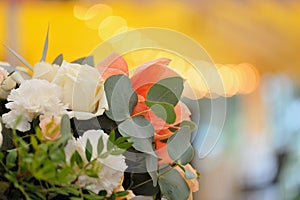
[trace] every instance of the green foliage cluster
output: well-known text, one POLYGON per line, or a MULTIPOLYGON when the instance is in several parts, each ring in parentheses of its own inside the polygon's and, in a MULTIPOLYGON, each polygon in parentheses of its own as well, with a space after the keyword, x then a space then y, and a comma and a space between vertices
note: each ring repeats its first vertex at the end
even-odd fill
POLYGON ((71 128, 68 116, 63 116, 61 123, 61 137, 54 141, 49 140, 45 140, 39 127, 36 127, 34 133, 20 136, 14 128, 12 131, 12 141, 14 148, 0 151, 0 184, 1 188, 0 192, 0 196, 9 199, 37 199, 74 199, 100 200, 105 199, 112 200, 118 197, 126 196, 129 192, 117 192, 108 197, 106 191, 101 191, 97 194, 87 190, 84 187, 74 184, 80 175, 86 175, 93 178, 99 178, 98 173, 102 166, 97 160, 99 158, 104 158, 110 155, 119 155, 131 147, 132 143, 128 142, 126 137, 121 137, 115 140, 114 131, 110 134, 108 142, 105 146, 101 136, 97 144, 97 151, 98 157, 94 159, 90 159, 93 151, 90 141, 87 141, 85 152, 85 158, 82 158, 77 151, 72 154, 70 163, 66 163, 66 157, 64 147, 73 134, 71 128), (86 159, 89 163, 84 163, 82 159, 86 159))

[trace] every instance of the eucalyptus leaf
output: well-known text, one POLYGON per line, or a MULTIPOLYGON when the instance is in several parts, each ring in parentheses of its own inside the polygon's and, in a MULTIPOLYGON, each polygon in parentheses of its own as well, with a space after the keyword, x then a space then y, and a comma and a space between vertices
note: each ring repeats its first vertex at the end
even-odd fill
POLYGON ((42 56, 40 60, 41 61, 45 61, 48 49, 49 35, 49 24, 48 27, 45 40, 43 50, 42 56))
POLYGON ((177 104, 180 98, 183 91, 183 79, 180 77, 169 77, 171 78, 167 78, 163 79, 156 83, 151 86, 147 94, 147 98, 145 98, 149 101, 158 102, 165 102, 173 105, 174 106, 177 104))
POLYGON ((63 62, 63 54, 59 54, 54 60, 52 63, 53 64, 57 64, 55 65, 61 66, 63 62))
POLYGON ((83 58, 79 58, 71 62, 71 63, 82 64, 82 62, 87 58, 85 57, 81 57, 83 58))
MULTIPOLYGON (((185 127, 181 127, 178 131, 175 132, 173 136, 168 139, 167 143, 168 145, 167 146, 169 155, 172 160, 181 162, 182 161, 186 162, 187 159, 188 161, 190 157, 190 153, 191 144, 190 139, 191 141, 191 131, 188 126, 183 126, 185 127)), ((184 164, 186 163, 182 163, 180 164, 184 164)))
POLYGON ((94 60, 93 56, 86 56, 88 57, 83 57, 75 60, 70 63, 75 63, 83 65, 86 64, 90 66, 94 67, 94 60))
POLYGON ((193 158, 195 153, 194 149, 191 144, 190 146, 187 146, 189 147, 185 150, 177 161, 179 163, 183 165, 185 165, 192 161, 193 158))
POLYGON ((95 66, 94 61, 94 57, 93 56, 89 56, 85 58, 81 64, 86 64, 93 67, 95 66))
POLYGON ((109 106, 110 110, 106 111, 106 115, 111 119, 118 122, 123 121, 128 118, 129 118, 133 110, 133 109, 137 102, 137 96, 133 89, 132 90, 132 85, 130 80, 127 76, 123 75, 115 75, 110 77, 106 80, 104 85, 107 99, 109 106))
POLYGON ((12 49, 10 47, 6 46, 5 47, 15 56, 27 67, 32 71, 33 71, 33 67, 22 57, 12 49))
POLYGON ((175 126, 184 127, 182 126, 187 126, 192 130, 190 131, 194 131, 197 127, 197 125, 192 121, 185 121, 187 120, 183 121, 175 126))
POLYGON ((155 156, 154 150, 153 148, 152 141, 154 134, 154 128, 152 124, 142 116, 135 116, 135 117, 127 119, 118 126, 118 129, 121 135, 127 137, 125 136, 129 136, 132 138, 128 139, 128 141, 133 142, 133 146, 136 150, 154 155, 155 156))
POLYGON ((158 182, 158 176, 157 172, 158 168, 158 158, 156 157, 150 156, 152 155, 147 155, 146 160, 146 167, 147 171, 151 177, 153 182, 153 186, 156 187, 158 182))
POLYGON ((194 173, 186 169, 185 170, 185 177, 190 180, 191 179, 193 179, 197 177, 194 173))
POLYGON ((146 105, 154 112, 156 116, 162 119, 167 123, 169 124, 173 124, 175 122, 176 118, 176 114, 174 108, 174 107, 172 104, 164 102, 155 102, 147 100, 145 101, 146 105))
POLYGON ((71 129, 70 119, 69 119, 68 115, 63 115, 62 119, 61 120, 61 129, 60 131, 62 135, 71 135, 72 132, 71 129))
POLYGON ((160 176, 159 180, 158 180, 161 191, 163 195, 164 196, 168 198, 166 199, 172 199, 184 200, 188 199, 188 198, 190 194, 190 190, 187 184, 183 178, 177 170, 173 169, 172 170, 168 172, 161 176, 160 176))

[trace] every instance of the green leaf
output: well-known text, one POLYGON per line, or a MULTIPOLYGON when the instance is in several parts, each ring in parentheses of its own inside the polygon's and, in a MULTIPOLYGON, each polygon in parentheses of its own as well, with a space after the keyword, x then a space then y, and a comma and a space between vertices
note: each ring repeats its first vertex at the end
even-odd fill
POLYGON ((36 137, 33 135, 30 136, 30 140, 32 147, 36 150, 38 147, 38 143, 36 137))
POLYGON ((66 157, 65 152, 63 149, 59 149, 59 150, 54 151, 56 152, 51 152, 50 150, 49 155, 49 156, 51 159, 52 160, 55 162, 64 162, 66 157))
POLYGON ((126 151, 123 149, 115 149, 117 150, 113 150, 111 153, 111 155, 120 155, 124 153, 126 151))
POLYGON ((6 160, 6 164, 7 168, 11 168, 15 166, 16 166, 16 162, 15 164, 17 157, 17 150, 15 149, 12 150, 11 149, 7 155, 6 160))
POLYGON ((115 136, 115 132, 113 129, 109 135, 109 137, 107 143, 107 151, 109 151, 113 149, 115 145, 114 146, 115 136))
POLYGON ((193 179, 197 177, 194 173, 186 169, 185 170, 185 177, 190 180, 191 179, 193 179))
POLYGON ((49 33, 49 24, 48 27, 45 40, 43 50, 42 56, 40 61, 43 62, 41 61, 45 61, 47 53, 48 47, 49 33))
POLYGON ((71 164, 73 167, 75 163, 76 164, 80 167, 82 167, 83 163, 83 161, 80 155, 77 151, 77 149, 73 154, 71 158, 71 164))
POLYGON ((102 152, 104 148, 104 145, 103 138, 101 135, 100 138, 98 139, 97 148, 97 152, 99 156, 102 152))
POLYGON ((181 200, 188 199, 188 198, 190 194, 190 190, 187 184, 180 174, 177 170, 172 169, 171 171, 161 176, 158 181, 162 194, 169 199, 179 199, 181 200))
POLYGON ((70 135, 70 137, 72 133, 71 128, 70 120, 68 116, 69 115, 63 115, 61 121, 61 130, 60 130, 62 135, 70 135))
POLYGON ((130 138, 131 137, 121 137, 117 138, 117 140, 115 142, 116 145, 120 144, 124 142, 130 138))
POLYGON ((155 157, 156 155, 153 149, 152 141, 154 134, 154 129, 152 124, 142 116, 135 116, 135 117, 127 119, 118 126, 118 129, 121 135, 127 137, 125 136, 130 136, 130 139, 127 139, 131 142, 133 142, 133 146, 136 150, 154 155, 155 157))
POLYGON ((174 108, 175 107, 171 104, 163 102, 155 102, 146 100, 145 102, 147 106, 149 106, 151 110, 155 113, 156 116, 162 119, 167 123, 169 124, 173 124, 175 122, 176 118, 176 114, 174 108))
POLYGON ((86 56, 88 57, 83 57, 75 60, 70 63, 75 63, 83 65, 86 64, 90 66, 94 67, 94 60, 93 56, 86 56))
POLYGON ((158 176, 157 172, 158 168, 158 158, 156 157, 150 156, 152 155, 147 155, 146 160, 146 167, 147 171, 151 177, 153 182, 153 186, 156 187, 158 182, 158 176))
POLYGON ((72 61, 71 63, 82 64, 82 62, 87 58, 85 57, 81 57, 83 58, 79 58, 77 59, 72 61))
POLYGON ((73 176, 77 176, 76 175, 72 173, 73 169, 71 166, 65 166, 60 170, 58 171, 58 175, 57 177, 59 182, 64 183, 64 182, 68 182, 70 178, 71 179, 73 176))
POLYGON ((118 145, 117 144, 118 148, 125 150, 129 149, 133 144, 133 142, 126 142, 118 145))
POLYGON ((127 191, 121 191, 116 193, 117 197, 120 197, 128 195, 130 193, 127 191))
POLYGON ((98 174, 95 172, 91 170, 87 170, 86 172, 85 170, 85 174, 90 177, 95 178, 99 178, 98 174))
POLYGON ((2 153, 0 150, 0 161, 2 161, 4 157, 3 151, 2 153))
POLYGON ((171 78, 166 78, 161 80, 153 85, 152 85, 147 94, 147 98, 145 98, 149 101, 158 102, 165 102, 173 105, 174 106, 177 104, 180 98, 183 91, 183 79, 180 77, 169 77, 171 78))
POLYGON ((191 141, 190 143, 191 137, 191 130, 189 129, 190 128, 185 126, 183 127, 174 133, 174 135, 168 139, 167 144, 168 152, 172 160, 177 161, 180 163, 182 164, 186 164, 185 162, 188 160, 190 159, 191 153, 190 154, 191 148, 191 141), (185 163, 182 163, 180 162, 184 162, 185 163))
POLYGON ((82 198, 78 197, 70 197, 70 200, 82 200, 82 198))
POLYGON ((85 58, 82 63, 83 65, 86 64, 93 67, 95 66, 94 63, 94 57, 93 56, 89 56, 85 58))
POLYGON ((55 65, 61 66, 61 65, 63 62, 63 54, 59 54, 54 60, 52 63, 53 64, 57 64, 55 65))
POLYGON ((182 121, 182 122, 176 125, 177 126, 181 127, 186 126, 187 126, 192 130, 190 131, 194 131, 197 127, 197 125, 192 121, 182 121))
POLYGON ((93 148, 91 144, 89 139, 87 139, 87 141, 85 151, 86 158, 89 162, 90 161, 92 156, 93 150, 93 148))
POLYGON ((107 191, 106 190, 102 190, 98 192, 98 195, 101 196, 107 196, 107 191))
POLYGON ((194 150, 194 149, 191 144, 182 154, 182 156, 176 161, 179 163, 183 165, 185 165, 192 161, 193 158, 195 153, 194 150))
POLYGON ((106 115, 111 119, 118 122, 123 121, 128 118, 129 118, 133 110, 133 109, 137 102, 137 96, 133 89, 132 90, 132 85, 130 80, 127 76, 123 75, 115 75, 110 77, 106 80, 104 85, 107 99, 109 106, 110 110, 106 111, 106 115))

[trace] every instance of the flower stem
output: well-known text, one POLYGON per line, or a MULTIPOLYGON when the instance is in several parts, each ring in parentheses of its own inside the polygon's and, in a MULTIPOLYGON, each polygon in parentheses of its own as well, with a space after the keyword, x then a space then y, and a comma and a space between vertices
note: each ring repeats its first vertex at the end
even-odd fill
MULTIPOLYGON (((171 164, 170 163, 170 167, 172 167, 157 175, 159 176, 157 177, 158 179, 162 176, 168 173, 172 170, 173 170, 174 167, 178 165, 178 164, 179 163, 175 162, 171 164)), ((134 189, 139 187, 147 183, 152 181, 152 179, 149 179, 145 181, 134 186, 134 187, 128 189, 134 189)))
POLYGON ((135 115, 130 116, 130 118, 132 118, 136 116, 139 116, 140 115, 151 111, 151 109, 147 109, 149 110, 144 110, 140 112, 133 114, 135 115))

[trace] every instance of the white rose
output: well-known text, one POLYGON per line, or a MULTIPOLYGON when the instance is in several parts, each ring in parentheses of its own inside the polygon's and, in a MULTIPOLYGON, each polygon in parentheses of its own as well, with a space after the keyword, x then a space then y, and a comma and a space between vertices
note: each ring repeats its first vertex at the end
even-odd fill
POLYGON ((33 70, 33 78, 37 79, 41 79, 46 80, 50 82, 53 80, 57 73, 59 69, 59 66, 55 64, 51 64, 46 62, 40 62, 36 64, 35 63, 33 70))
POLYGON ((91 118, 95 116, 102 115, 104 111, 108 109, 108 105, 104 89, 104 83, 101 79, 101 76, 97 69, 92 67, 88 65, 83 65, 71 63, 64 61, 58 71, 53 81, 53 83, 57 84, 63 88, 63 101, 69 105, 69 109, 72 109, 71 117, 75 116, 76 118, 81 119, 87 119, 91 118))

